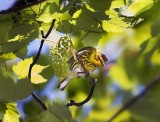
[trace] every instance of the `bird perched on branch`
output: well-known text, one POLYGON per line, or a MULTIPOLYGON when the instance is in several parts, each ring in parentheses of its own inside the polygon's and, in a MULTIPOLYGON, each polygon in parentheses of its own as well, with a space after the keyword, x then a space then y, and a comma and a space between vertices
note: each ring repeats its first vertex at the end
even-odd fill
POLYGON ((108 60, 107 56, 99 50, 93 47, 87 46, 89 47, 85 47, 80 50, 76 52, 73 52, 72 50, 73 56, 69 59, 68 63, 70 66, 70 71, 68 76, 62 80, 58 87, 59 88, 62 90, 64 90, 69 81, 74 77, 79 77, 83 76, 83 78, 86 74, 85 69, 88 73, 92 73, 97 67, 101 66, 105 66, 105 65, 108 60), (80 63, 75 55, 76 55, 77 52, 77 54, 80 59, 81 63, 80 63))

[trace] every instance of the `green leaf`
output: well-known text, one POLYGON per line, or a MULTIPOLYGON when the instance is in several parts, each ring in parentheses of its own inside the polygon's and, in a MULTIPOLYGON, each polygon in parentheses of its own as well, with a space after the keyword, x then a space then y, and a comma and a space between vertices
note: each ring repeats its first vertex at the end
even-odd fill
POLYGON ((18 77, 18 79, 23 79, 27 77, 28 73, 29 67, 33 60, 32 58, 28 58, 30 59, 26 59, 19 62, 15 65, 14 64, 12 68, 14 72, 14 74, 15 72, 18 77))
POLYGON ((56 29, 57 31, 67 34, 72 32, 72 27, 75 26, 71 23, 70 22, 69 20, 63 20, 58 23, 58 27, 56 29))
POLYGON ((45 111, 40 114, 36 116, 31 118, 24 122, 38 122, 36 121, 41 122, 54 122, 52 121, 57 122, 63 122, 61 121, 54 115, 48 111, 45 111))
POLYGON ((63 13, 67 11, 72 10, 70 9, 74 6, 72 5, 78 0, 73 0, 69 1, 63 1, 60 9, 61 9, 62 14, 63 13), (67 4, 66 6, 66 2, 70 2, 67 4), (64 3, 63 4, 63 2, 64 2, 64 3))
POLYGON ((60 11, 59 2, 58 0, 54 0, 57 2, 52 3, 49 8, 49 12, 52 14, 60 11))
POLYGON ((10 41, 9 39, 8 42, 19 41, 24 41, 24 39, 29 37, 32 36, 32 33, 37 33, 38 35, 37 30, 38 32, 38 24, 36 23, 32 23, 34 24, 23 24, 17 25, 17 26, 12 28, 9 33, 10 37, 10 41))
POLYGON ((68 108, 64 105, 61 105, 57 103, 53 102, 52 106, 47 107, 49 108, 48 112, 49 111, 62 121, 67 120, 68 121, 72 119, 72 117, 71 113, 68 108))
POLYGON ((7 41, 9 37, 9 30, 11 29, 12 25, 12 20, 10 15, 1 15, 0 18, 0 44, 2 44, 2 43, 7 41))
POLYGON ((97 0, 99 1, 95 0, 97 1, 93 0, 90 0, 90 4, 93 9, 97 11, 103 11, 103 12, 109 9, 110 6, 112 1, 110 0, 97 0))
POLYGON ((3 63, 7 60, 11 60, 17 57, 16 56, 16 55, 11 52, 12 53, 8 53, 0 55, 0 63, 3 63))
POLYGON ((55 103, 54 103, 48 107, 48 110, 43 112, 38 115, 35 116, 31 118, 24 122, 33 122, 37 121, 42 122, 46 121, 47 122, 54 122, 52 121, 57 122, 76 122, 76 121, 72 119, 71 114, 69 110, 66 106, 55 103))
POLYGON ((158 122, 160 118, 159 114, 160 108, 160 106, 158 106, 152 102, 151 101, 149 98, 150 97, 144 97, 144 98, 140 100, 136 103, 135 102, 134 107, 132 107, 129 109, 131 113, 132 114, 135 116, 132 116, 138 119, 137 122, 140 121, 142 121, 144 118, 145 122, 158 122))
POLYGON ((112 0, 112 2, 110 8, 111 9, 119 8, 125 6, 124 0, 112 0))
MULTIPOLYGON (((19 62, 18 63, 18 64, 13 66, 12 68, 14 72, 15 72, 18 77, 18 79, 23 79, 27 77, 28 75, 29 67, 32 62, 33 62, 33 58, 30 58, 23 60, 19 62)), ((37 84, 42 83, 48 81, 45 79, 40 75, 38 74, 42 72, 42 70, 46 68, 47 67, 49 66, 45 66, 37 65, 37 64, 33 66, 31 74, 31 82, 35 84, 37 84)))
POLYGON ((58 0, 53 0, 55 1, 50 1, 46 3, 46 6, 45 4, 41 12, 36 20, 39 21, 46 23, 50 23, 53 19, 57 19, 61 16, 59 2, 58 0))
POLYGON ((121 88, 126 90, 133 89, 135 87, 135 83, 129 78, 127 73, 125 69, 122 65, 118 64, 115 64, 115 66, 114 64, 110 70, 110 76, 114 82, 118 84, 121 88))
POLYGON ((76 26, 73 27, 73 32, 75 32, 81 30, 90 30, 94 24, 95 25, 97 22, 95 20, 84 11, 82 10, 78 10, 78 11, 74 13, 73 17, 72 24, 76 26))
POLYGON ((95 31, 99 32, 102 31, 101 27, 100 29, 98 24, 100 23, 98 22, 101 22, 103 20, 108 20, 108 15, 107 15, 103 12, 93 12, 88 9, 90 8, 87 8, 87 5, 85 6, 81 9, 75 12, 72 18, 73 18, 71 23, 74 25, 72 29, 72 32, 76 32, 80 30, 95 31), (98 25, 98 26, 97 28, 97 26, 94 25, 98 25))
POLYGON ((19 116, 17 108, 16 109, 17 104, 15 103, 7 103, 6 105, 7 109, 3 119, 4 122, 20 122, 19 117, 21 116, 19 116))
POLYGON ((160 32, 159 27, 160 29, 160 22, 159 24, 160 18, 158 19, 156 19, 154 23, 152 25, 151 29, 151 33, 153 37, 158 36, 158 35, 160 32))
POLYGON ((10 39, 9 41, 4 43, 1 47, 2 52, 6 53, 10 52, 14 52, 16 50, 21 48, 26 47, 27 44, 34 39, 38 37, 39 32, 38 29, 39 27, 37 23, 32 23, 34 24, 22 24, 11 29, 10 32, 10 39))
POLYGON ((1 101, 0 102, 0 120, 2 120, 4 116, 5 112, 5 111, 7 108, 5 102, 1 101))
POLYGON ((70 15, 67 13, 66 13, 62 14, 63 15, 59 18, 60 19, 56 21, 56 30, 60 32, 66 33, 67 34, 72 32, 72 27, 75 26, 71 23, 71 19, 72 19, 70 15))
POLYGON ((152 63, 150 61, 154 53, 159 47, 160 44, 159 37, 154 37, 156 38, 152 38, 146 41, 141 44, 141 49, 137 55, 136 59, 137 57, 137 61, 139 57, 140 59, 140 56, 143 56, 145 58, 143 59, 145 64, 152 63))
POLYGON ((25 47, 20 49, 19 49, 15 51, 16 56, 21 59, 24 59, 26 57, 28 49, 27 51, 27 47, 25 47))
POLYGON ((137 0, 133 2, 128 8, 127 12, 132 14, 133 15, 137 15, 149 9, 153 6, 154 2, 154 0, 137 0))
POLYGON ((100 34, 102 33, 90 32, 82 39, 82 41, 85 47, 86 46, 90 46, 95 47, 97 45, 98 45, 99 40, 100 40, 102 35, 100 34))
POLYGON ((23 99, 29 96, 33 90, 33 86, 31 84, 28 79, 25 79, 17 81, 17 84, 16 82, 11 76, 9 73, 4 72, 0 71, 0 96, 1 100, 6 101, 14 101, 18 100, 23 99))
POLYGON ((127 27, 129 27, 130 24, 123 21, 123 18, 117 17, 116 17, 112 18, 112 19, 107 21, 103 21, 102 24, 103 29, 107 31, 108 32, 124 32, 127 27))

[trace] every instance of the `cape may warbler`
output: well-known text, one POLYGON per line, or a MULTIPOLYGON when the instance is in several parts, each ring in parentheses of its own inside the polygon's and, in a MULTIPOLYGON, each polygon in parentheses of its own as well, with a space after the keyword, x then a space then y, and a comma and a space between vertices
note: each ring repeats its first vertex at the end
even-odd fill
MULTIPOLYGON (((93 47, 88 47, 90 46, 86 47, 85 47, 78 51, 77 54, 78 54, 81 61, 84 66, 89 73, 93 72, 96 68, 100 66, 104 66, 105 64, 108 60, 107 56, 104 54, 99 50, 93 47)), ((70 66, 70 71, 68 76, 63 80, 62 81, 59 85, 58 87, 62 90, 64 90, 64 89, 70 80, 74 77, 78 77, 85 76, 84 70, 81 65, 77 60, 76 61, 73 55, 69 60, 68 63, 70 66)))

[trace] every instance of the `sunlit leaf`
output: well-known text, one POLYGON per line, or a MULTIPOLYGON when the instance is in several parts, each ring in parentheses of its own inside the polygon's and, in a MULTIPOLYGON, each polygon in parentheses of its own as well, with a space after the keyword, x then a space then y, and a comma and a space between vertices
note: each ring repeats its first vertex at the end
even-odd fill
POLYGON ((3 119, 3 122, 20 122, 19 117, 21 116, 19 116, 17 108, 16 109, 17 104, 15 103, 6 103, 6 105, 7 109, 3 119))
POLYGON ((120 87, 126 90, 131 89, 134 87, 135 83, 129 79, 128 75, 127 77, 127 72, 125 70, 121 65, 117 64, 115 64, 110 70, 110 75, 113 81, 117 83, 120 87))
POLYGON ((13 68, 12 68, 15 73, 17 74, 18 78, 18 79, 22 79, 27 77, 29 68, 29 65, 32 63, 33 59, 31 58, 27 59, 26 58, 23 62, 23 60, 19 62, 18 63, 18 64, 13 66, 13 68))
POLYGON ((153 64, 160 65, 160 58, 159 54, 160 56, 160 51, 156 50, 152 56, 151 59, 151 61, 153 64))
POLYGON ((137 15, 149 9, 153 6, 154 2, 154 0, 134 0, 136 1, 132 3, 128 8, 128 12, 132 13, 133 15, 137 15))
POLYGON ((0 63, 2 63, 7 60, 10 60, 16 58, 16 55, 11 52, 12 53, 8 53, 0 55, 0 63))
POLYGON ((112 19, 107 21, 103 21, 102 24, 103 29, 107 31, 108 32, 124 32, 127 27, 129 27, 130 24, 123 21, 123 18, 115 17, 116 18, 112 18, 112 19))
POLYGON ((118 17, 118 13, 115 11, 111 10, 107 10, 105 13, 108 15, 109 15, 110 18, 117 17, 118 17))
MULTIPOLYGON (((18 63, 18 64, 13 66, 13 68, 12 68, 14 72, 15 72, 18 77, 18 79, 23 79, 27 77, 28 75, 29 67, 33 60, 33 58, 30 58, 23 60, 19 62, 18 63)), ((31 75, 31 82, 36 84, 46 82, 46 78, 45 80, 41 75, 38 74, 42 72, 42 70, 46 68, 48 66, 44 66, 38 65, 36 64, 33 68, 31 75)))
POLYGON ((37 73, 41 73, 42 70, 48 67, 48 66, 35 65, 33 69, 31 75, 32 73, 31 82, 37 84, 42 83, 47 81, 47 79, 45 79, 40 75, 37 73))
POLYGON ((40 15, 37 19, 37 20, 42 22, 47 23, 51 22, 52 20, 56 18, 57 19, 61 16, 60 9, 59 4, 58 6, 59 2, 56 0, 52 1, 51 1, 45 4, 47 5, 44 6, 44 10, 42 11, 41 11, 40 15))
POLYGON ((124 6, 125 5, 123 0, 113 0, 111 4, 110 9, 119 8, 124 6))

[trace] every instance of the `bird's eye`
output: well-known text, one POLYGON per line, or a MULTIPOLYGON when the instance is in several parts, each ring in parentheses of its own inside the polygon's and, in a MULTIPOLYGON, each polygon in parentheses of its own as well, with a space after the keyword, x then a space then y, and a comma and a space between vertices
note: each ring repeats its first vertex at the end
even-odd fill
POLYGON ((107 62, 108 60, 107 56, 103 54, 101 54, 101 56, 104 62, 107 62))

